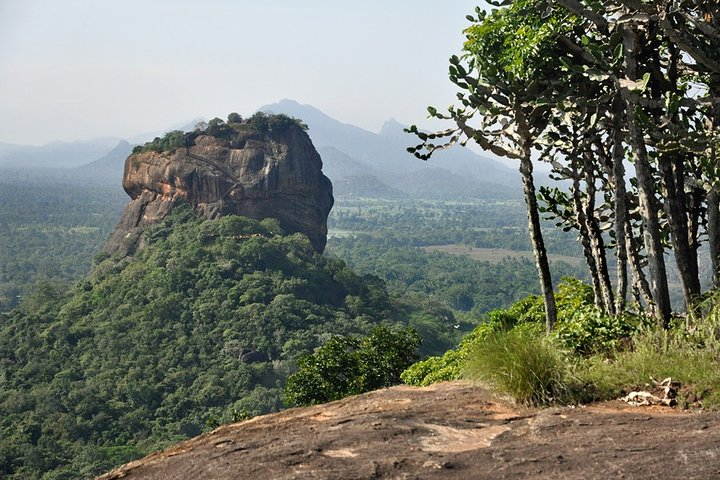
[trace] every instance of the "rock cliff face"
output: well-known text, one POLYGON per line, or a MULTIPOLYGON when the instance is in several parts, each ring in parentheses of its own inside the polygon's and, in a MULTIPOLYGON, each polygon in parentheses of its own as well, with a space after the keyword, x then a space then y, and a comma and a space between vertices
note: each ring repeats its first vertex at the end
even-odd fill
POLYGON ((317 252, 323 252, 326 243, 327 217, 333 204, 331 181, 321 171, 322 161, 305 131, 293 122, 285 122, 281 128, 259 130, 249 123, 223 125, 220 134, 213 136, 204 131, 185 134, 180 141, 184 146, 161 151, 145 148, 130 155, 125 162, 123 187, 132 199, 125 209, 114 233, 105 245, 105 252, 112 254, 128 255, 143 244, 143 228, 160 221, 178 204, 190 204, 198 214, 211 218, 233 214, 245 216, 255 219, 276 218, 287 233, 306 233, 317 252))

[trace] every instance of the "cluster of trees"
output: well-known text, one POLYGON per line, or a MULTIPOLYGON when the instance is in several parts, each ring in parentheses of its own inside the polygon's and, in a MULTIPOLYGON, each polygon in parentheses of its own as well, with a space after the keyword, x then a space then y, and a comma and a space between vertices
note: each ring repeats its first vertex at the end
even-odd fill
MULTIPOLYGON (((391 293, 403 297, 405 302, 419 302, 425 310, 432 310, 431 305, 436 304, 446 311, 435 310, 437 317, 450 316, 450 321, 459 326, 457 334, 464 334, 478 322, 487 311, 506 306, 536 291, 538 283, 535 279, 533 262, 523 259, 505 259, 497 263, 473 260, 466 256, 439 252, 428 252, 411 246, 389 244, 381 238, 365 235, 358 235, 351 237, 330 239, 327 252, 344 259, 356 272, 377 276, 386 283, 391 293), (474 320, 467 324, 462 321, 462 312, 472 312, 474 320)), ((581 277, 585 269, 558 262, 552 264, 552 272, 557 277, 571 276, 581 277)), ((451 338, 451 344, 456 344, 460 337, 451 338)), ((451 332, 437 332, 446 335, 451 332)), ((421 330, 420 325, 412 325, 421 330)))
POLYGON ((380 324, 405 324, 407 309, 393 302, 380 279, 355 275, 340 259, 318 255, 303 235, 283 236, 275 220, 255 221, 236 216, 207 221, 196 218, 190 209, 180 209, 147 233, 148 245, 129 260, 106 259, 95 266, 92 274, 68 291, 47 283, 30 295, 18 310, 0 316, 0 478, 87 478, 161 447, 195 435, 218 424, 281 408, 284 381, 295 369, 296 362, 336 335, 364 335, 380 324))
POLYGON ((115 225, 123 204, 127 197, 121 189, 102 186, 73 184, 45 178, 41 180, 22 179, 0 183, 0 312, 9 311, 32 292, 35 283, 41 280, 72 282, 88 273, 91 267, 93 254, 98 250, 115 225))
MULTIPOLYGON (((337 199, 328 222, 329 228, 371 235, 389 246, 420 246, 453 244, 485 248, 501 248, 520 251, 530 251, 532 247, 524 226, 524 209, 521 201, 486 201, 452 202, 418 200, 356 199, 337 199)), ((581 256, 582 252, 573 236, 561 230, 550 230, 545 238, 547 250, 552 253, 581 256)))
POLYGON ((417 359, 417 349, 421 340, 413 328, 390 328, 386 326, 379 326, 374 328, 370 335, 361 338, 353 336, 334 336, 312 354, 298 360, 298 371, 289 377, 285 386, 285 400, 292 405, 304 406, 328 402, 401 383, 400 374, 417 359))
POLYGON ((450 78, 458 88, 459 104, 442 113, 430 106, 429 115, 454 122, 451 128, 433 134, 410 128, 423 142, 409 150, 425 160, 435 151, 456 143, 474 142, 495 154, 518 160, 524 186, 529 228, 541 281, 548 331, 555 325, 556 309, 540 218, 541 208, 556 218, 561 226, 578 231, 591 275, 596 305, 610 315, 624 311, 630 286, 637 303, 646 305, 661 325, 667 327, 671 313, 665 252, 673 250, 687 309, 691 311, 700 295, 698 248, 707 239, 716 283, 720 266, 720 204, 717 149, 720 144, 720 9, 715 2, 687 0, 674 1, 505 0, 489 2, 500 8, 487 13, 478 8, 470 20, 463 56, 450 59, 450 78), (570 183, 569 191, 547 187, 539 193, 545 205, 540 207, 533 177, 533 150, 552 165, 554 176, 570 183), (608 250, 615 250, 617 279, 610 279, 608 250))
POLYGON ((160 153, 194 145, 195 139, 200 135, 208 135, 220 138, 228 138, 237 130, 252 130, 264 134, 283 131, 292 126, 297 126, 304 130, 308 129, 307 125, 297 119, 281 114, 267 114, 259 111, 249 118, 244 120, 238 113, 233 112, 228 115, 227 122, 217 117, 207 122, 198 123, 195 130, 191 132, 184 132, 180 130, 175 130, 168 132, 162 137, 156 137, 150 142, 134 147, 133 153, 153 151, 160 153))

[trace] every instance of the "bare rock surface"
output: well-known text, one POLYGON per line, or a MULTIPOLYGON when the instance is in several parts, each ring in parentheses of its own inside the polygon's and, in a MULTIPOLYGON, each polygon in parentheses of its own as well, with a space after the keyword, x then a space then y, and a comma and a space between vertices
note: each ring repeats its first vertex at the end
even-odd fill
POLYGON ((301 232, 307 235, 317 251, 322 252, 325 246, 327 231, 327 217, 333 204, 331 181, 322 173, 322 162, 309 137, 299 126, 290 126, 279 132, 261 133, 251 129, 233 131, 230 136, 223 138, 206 135, 195 136, 191 145, 164 152, 149 151, 133 153, 126 159, 122 186, 131 198, 122 215, 115 232, 105 246, 106 252, 127 255, 142 245, 142 233, 145 228, 160 221, 178 204, 189 204, 199 213, 209 218, 232 214, 241 215, 256 219, 276 218, 287 233, 301 232))
POLYGON ((226 426, 119 468, 99 478, 104 480, 119 479, 373 479, 377 478, 398 479, 597 479, 618 478, 635 479, 672 478, 699 479, 720 478, 720 414, 679 412, 669 407, 631 407, 620 402, 610 402, 586 407, 519 410, 496 400, 482 389, 458 381, 424 388, 401 386, 377 391, 314 407, 293 409, 226 426))

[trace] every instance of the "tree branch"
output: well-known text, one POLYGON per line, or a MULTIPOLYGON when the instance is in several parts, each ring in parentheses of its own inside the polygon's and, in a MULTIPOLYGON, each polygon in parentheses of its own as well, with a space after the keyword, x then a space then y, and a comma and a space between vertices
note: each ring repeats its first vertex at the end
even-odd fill
POLYGON ((558 0, 556 2, 571 12, 592 22, 604 33, 608 33, 608 21, 601 15, 589 9, 585 8, 583 4, 576 0, 558 0))
POLYGON ((685 52, 693 58, 697 63, 702 65, 717 74, 720 74, 720 63, 716 61, 695 45, 687 36, 673 28, 667 17, 666 12, 662 12, 659 18, 659 24, 667 37, 685 52))

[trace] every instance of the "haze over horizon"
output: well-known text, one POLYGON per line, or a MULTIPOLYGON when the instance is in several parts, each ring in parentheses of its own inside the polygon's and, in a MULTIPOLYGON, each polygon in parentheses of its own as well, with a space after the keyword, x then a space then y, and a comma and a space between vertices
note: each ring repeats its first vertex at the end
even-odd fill
POLYGON ((0 61, 7 75, 0 75, 0 142, 30 145, 104 137, 127 137, 159 130, 200 117, 211 118, 235 111, 247 116, 260 107, 287 98, 316 107, 336 119, 375 132, 388 120, 424 125, 427 105, 445 106, 455 99, 453 86, 447 79, 448 56, 460 51, 463 39, 462 31, 468 24, 465 15, 473 12, 476 2, 463 0, 442 5, 429 0, 383 2, 372 0, 358 4, 311 0, 300 5, 288 0, 265 2, 218 0, 204 3, 164 0, 145 2, 134 0, 117 3, 70 0, 60 3, 47 0, 0 0, 0 61))

